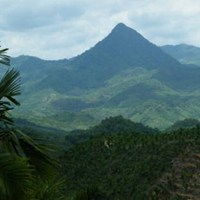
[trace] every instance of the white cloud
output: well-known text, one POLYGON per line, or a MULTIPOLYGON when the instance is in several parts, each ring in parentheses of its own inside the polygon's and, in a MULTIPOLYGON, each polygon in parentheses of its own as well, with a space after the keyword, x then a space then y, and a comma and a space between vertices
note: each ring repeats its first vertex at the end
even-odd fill
POLYGON ((15 56, 23 54, 27 54, 49 59, 68 58, 79 54, 92 46, 108 34, 116 23, 123 22, 140 32, 147 38, 158 45, 165 44, 189 43, 198 46, 200 41, 200 1, 198 0, 133 0, 108 0, 104 1, 92 0, 11 0, 1 0, 0 27, 0 34, 2 45, 10 48, 10 55, 15 56))

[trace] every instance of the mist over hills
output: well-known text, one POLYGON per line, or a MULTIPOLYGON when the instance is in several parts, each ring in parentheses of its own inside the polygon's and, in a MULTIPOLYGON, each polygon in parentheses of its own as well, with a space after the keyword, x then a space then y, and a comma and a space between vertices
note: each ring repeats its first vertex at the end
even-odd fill
POLYGON ((38 58, 27 56, 22 56, 12 59, 12 65, 21 71, 23 83, 23 94, 21 98, 22 106, 16 111, 15 116, 28 119, 29 121, 47 126, 58 127, 65 130, 70 130, 76 128, 86 128, 96 124, 103 118, 110 116, 122 115, 137 122, 141 122, 152 127, 165 128, 178 120, 182 120, 186 118, 200 118, 200 83, 199 79, 200 75, 200 67, 193 65, 181 64, 179 61, 172 57, 165 47, 160 48, 150 42, 137 32, 121 23, 113 29, 109 35, 93 47, 82 54, 69 60, 65 59, 56 61, 44 60, 38 58))

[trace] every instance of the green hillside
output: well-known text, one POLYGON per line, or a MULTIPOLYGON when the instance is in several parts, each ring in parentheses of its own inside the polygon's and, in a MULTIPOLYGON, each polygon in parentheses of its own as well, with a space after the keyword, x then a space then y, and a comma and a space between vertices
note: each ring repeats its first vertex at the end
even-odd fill
POLYGON ((25 118, 30 121, 43 126, 58 128, 64 130, 85 129, 98 123, 103 119, 107 117, 121 115, 134 121, 156 128, 164 129, 172 125, 175 121, 187 118, 193 118, 200 119, 200 84, 199 80, 200 74, 200 68, 194 65, 183 65, 146 39, 136 31, 120 23, 103 40, 99 42, 93 47, 82 54, 69 60, 65 59, 56 61, 46 60, 28 56, 21 56, 13 59, 11 64, 21 71, 23 86, 23 94, 21 98, 22 106, 15 111, 15 117, 25 118))
POLYGON ((114 117, 110 117, 105 119, 101 121, 101 123, 90 128, 86 130, 77 129, 69 132, 66 134, 65 139, 66 143, 70 146, 78 144, 78 143, 86 141, 92 137, 94 137, 97 135, 110 135, 120 133, 128 133, 132 132, 141 133, 159 133, 160 131, 147 126, 142 125, 144 124, 134 122, 128 119, 125 119, 121 116, 116 116, 114 117))

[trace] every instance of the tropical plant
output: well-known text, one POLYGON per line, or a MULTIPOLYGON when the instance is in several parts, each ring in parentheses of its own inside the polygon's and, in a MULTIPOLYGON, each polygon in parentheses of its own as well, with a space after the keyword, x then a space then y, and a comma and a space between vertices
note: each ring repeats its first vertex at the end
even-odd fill
POLYGON ((36 185, 35 183, 34 194, 34 198, 37 200, 64 200, 65 198, 63 194, 64 186, 65 181, 64 180, 63 178, 55 177, 44 180, 40 180, 38 183, 38 180, 36 185))
MULTIPOLYGON (((2 200, 40 200, 44 199, 42 194, 45 194, 45 199, 51 199, 53 192, 55 192, 53 199, 61 199, 56 190, 60 186, 60 182, 56 183, 55 181, 50 183, 41 180, 44 178, 49 181, 49 175, 55 165, 56 162, 47 155, 48 148, 44 145, 39 144, 35 142, 32 138, 28 136, 16 128, 13 120, 10 115, 10 111, 13 110, 14 105, 19 106, 20 104, 15 97, 21 94, 20 87, 20 73, 12 68, 13 69, 8 69, 0 81, 0 196, 2 200), (39 181, 44 185, 40 184, 40 191, 43 187, 43 192, 38 196, 38 191, 36 190, 36 186, 39 181)), ((10 58, 6 55, 7 49, 0 49, 0 63, 9 66, 10 64, 10 58)))
POLYGON ((17 156, 9 154, 4 153, 0 153, 0 194, 1 200, 27 200, 29 195, 29 194, 33 193, 32 186, 32 182, 33 178, 32 173, 33 169, 28 165, 27 159, 17 156))

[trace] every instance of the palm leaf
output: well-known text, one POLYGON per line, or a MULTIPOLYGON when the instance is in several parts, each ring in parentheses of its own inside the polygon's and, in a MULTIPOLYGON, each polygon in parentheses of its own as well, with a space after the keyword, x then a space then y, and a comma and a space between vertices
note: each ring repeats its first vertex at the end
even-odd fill
POLYGON ((6 53, 8 50, 8 48, 4 48, 6 49, 0 49, 0 63, 6 65, 10 65, 10 57, 6 55, 6 53))
POLYGON ((1 200, 27 200, 27 196, 30 192, 32 190, 32 186, 31 183, 33 179, 32 174, 33 169, 28 164, 26 159, 22 158, 9 154, 1 153, 0 156, 0 194, 1 200))
POLYGON ((57 162, 49 156, 48 157, 48 153, 50 150, 48 146, 36 143, 33 139, 22 132, 13 128, 9 129, 8 130, 8 127, 3 130, 0 130, 0 150, 6 152, 17 155, 22 157, 26 157, 29 159, 29 163, 33 166, 38 173, 44 176, 50 172, 51 168, 57 167, 59 166, 57 162))
MULTIPOLYGON (((47 153, 48 148, 46 146, 37 144, 34 140, 20 131, 15 129, 13 120, 8 115, 9 111, 13 109, 12 105, 21 105, 15 98, 15 96, 20 95, 20 83, 21 81, 19 72, 14 69, 10 69, 12 70, 8 70, 0 81, 0 200, 19 200, 32 199, 33 191, 30 192, 34 182, 32 174, 42 177, 46 178, 51 172, 56 172, 52 169, 56 166, 57 162, 49 157, 47 153), (34 174, 30 167, 30 166, 34 166, 34 174), (28 194, 32 196, 27 197, 28 194), (3 153, 6 152, 7 154, 3 153)), ((53 200, 55 196, 53 192, 60 186, 61 182, 53 184, 55 182, 48 182, 45 187, 41 194, 42 194, 40 199, 42 200, 42 197, 49 196, 53 200)), ((6 55, 7 49, 0 49, 0 64, 10 65, 10 58, 6 55)), ((59 193, 55 193, 56 195, 59 193)))
POLYGON ((14 69, 10 69, 12 70, 7 71, 3 77, 0 82, 0 99, 5 98, 9 99, 10 101, 16 105, 19 105, 19 102, 15 99, 13 97, 21 94, 20 87, 21 80, 20 77, 20 73, 14 69))
POLYGON ((51 178, 47 178, 44 180, 37 181, 37 184, 35 184, 34 193, 35 199, 40 200, 63 200, 65 199, 63 193, 63 191, 65 183, 64 179, 55 177, 51 178))
POLYGON ((56 168, 60 166, 59 165, 57 161, 49 156, 48 153, 49 152, 53 150, 49 148, 48 149, 48 145, 36 143, 33 139, 22 132, 18 130, 17 129, 19 141, 21 148, 23 151, 23 152, 29 160, 30 164, 33 165, 36 170, 40 175, 45 176, 47 175, 45 174, 51 173, 53 169, 53 173, 55 172, 54 170, 55 166, 56 168))

